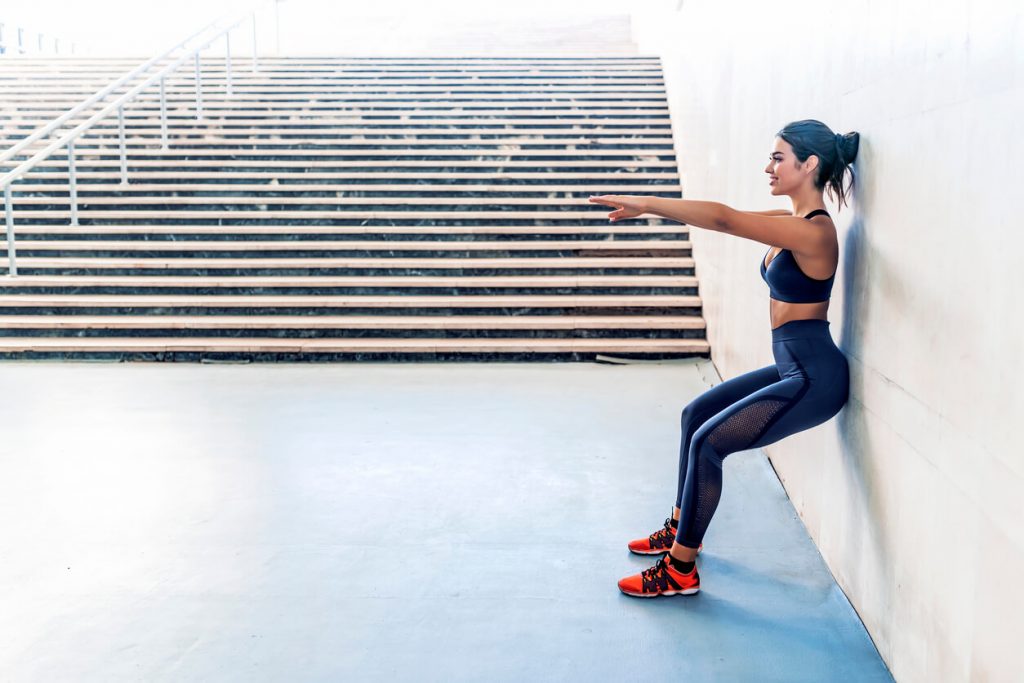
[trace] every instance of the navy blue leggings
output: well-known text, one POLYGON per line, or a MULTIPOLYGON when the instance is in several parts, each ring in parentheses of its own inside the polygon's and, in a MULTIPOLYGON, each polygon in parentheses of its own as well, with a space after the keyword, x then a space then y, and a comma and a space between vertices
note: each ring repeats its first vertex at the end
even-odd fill
POLYGON ((683 409, 681 419, 680 469, 676 501, 681 513, 675 541, 689 548, 698 548, 719 502, 722 488, 722 464, 725 456, 738 451, 760 448, 825 422, 838 413, 848 399, 849 371, 847 360, 832 338, 827 320, 809 319, 790 321, 772 330, 772 347, 775 364, 727 380, 701 394, 683 409))

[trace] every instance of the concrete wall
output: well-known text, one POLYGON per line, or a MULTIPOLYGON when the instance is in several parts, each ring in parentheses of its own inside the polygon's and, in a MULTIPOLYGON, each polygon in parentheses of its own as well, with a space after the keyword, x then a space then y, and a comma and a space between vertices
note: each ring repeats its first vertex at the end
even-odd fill
MULTIPOLYGON (((633 18, 641 53, 663 55, 685 198, 720 201, 744 211, 791 207, 788 198, 771 198, 764 169, 776 131, 791 119, 818 118, 838 132, 860 131, 859 184, 853 204, 839 213, 828 203, 840 233, 841 259, 829 315, 832 332, 851 363, 851 400, 835 420, 766 448, 796 508, 833 573, 859 613, 897 681, 1024 681, 1024 582, 1024 446, 1012 427, 1024 417, 1021 356, 1024 283, 1024 221, 1013 199, 1024 159, 1024 22, 1020 4, 979 2, 753 2, 685 0, 633 18)), ((715 365, 725 378, 771 363, 767 286, 759 278, 758 263, 767 246, 695 228, 691 233, 715 365)))

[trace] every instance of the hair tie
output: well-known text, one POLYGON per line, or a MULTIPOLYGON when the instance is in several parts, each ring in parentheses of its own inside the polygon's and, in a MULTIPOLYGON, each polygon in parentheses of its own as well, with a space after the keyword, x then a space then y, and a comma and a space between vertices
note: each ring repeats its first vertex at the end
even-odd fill
POLYGON ((843 148, 844 134, 836 133, 834 137, 835 145, 838 151, 840 157, 843 157, 843 148))

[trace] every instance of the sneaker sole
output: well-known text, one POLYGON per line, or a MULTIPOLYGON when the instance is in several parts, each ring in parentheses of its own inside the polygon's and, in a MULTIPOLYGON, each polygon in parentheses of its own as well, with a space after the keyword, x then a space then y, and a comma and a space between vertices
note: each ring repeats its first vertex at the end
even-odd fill
MULTIPOLYGON (((661 555, 669 552, 669 549, 658 550, 642 551, 636 550, 627 546, 630 552, 635 554, 648 556, 649 555, 661 555)), ((702 553, 702 550, 698 549, 698 555, 702 553)))
POLYGON ((629 548, 630 552, 640 555, 661 555, 669 552, 668 549, 659 550, 641 551, 636 550, 632 548, 629 548))
POLYGON ((620 589, 623 594, 633 597, 650 598, 662 596, 685 595, 690 595, 698 593, 700 589, 698 586, 694 588, 686 589, 679 591, 666 591, 658 593, 643 594, 630 592, 620 589))

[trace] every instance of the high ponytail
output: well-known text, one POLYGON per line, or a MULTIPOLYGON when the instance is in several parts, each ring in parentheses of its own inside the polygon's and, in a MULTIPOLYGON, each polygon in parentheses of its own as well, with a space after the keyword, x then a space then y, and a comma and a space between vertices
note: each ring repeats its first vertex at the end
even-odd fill
POLYGON ((859 133, 836 134, 822 122, 815 120, 800 120, 788 124, 780 131, 776 135, 790 144, 799 162, 803 163, 812 155, 817 156, 819 161, 815 182, 816 188, 820 190, 826 189, 830 198, 836 199, 841 210, 854 185, 855 177, 853 164, 857 156, 859 148, 859 133), (848 170, 850 175, 850 182, 845 188, 842 181, 848 170))

